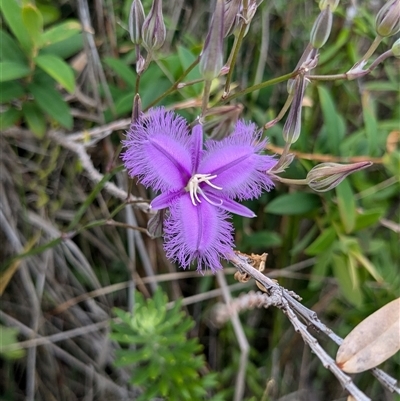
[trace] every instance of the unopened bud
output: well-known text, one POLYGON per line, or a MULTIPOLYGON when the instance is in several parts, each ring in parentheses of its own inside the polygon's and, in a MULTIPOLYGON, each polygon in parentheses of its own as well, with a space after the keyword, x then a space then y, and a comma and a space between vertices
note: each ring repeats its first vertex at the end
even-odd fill
POLYGON ((320 0, 319 3, 319 7, 321 11, 327 8, 328 7, 330 7, 330 9, 333 13, 335 11, 338 5, 340 0, 320 0))
POLYGON ((211 80, 217 77, 220 73, 221 69, 223 66, 223 44, 224 22, 224 0, 217 0, 215 11, 211 21, 210 28, 205 41, 204 47, 201 53, 199 67, 200 72, 205 80, 211 80))
POLYGON ((149 14, 144 21, 142 31, 143 44, 146 48, 147 51, 151 52, 157 50, 163 46, 166 36, 166 29, 163 18, 162 9, 162 0, 154 0, 149 14))
POLYGON ((316 49, 320 48, 325 44, 329 37, 331 31, 332 25, 332 12, 329 5, 328 7, 321 11, 319 15, 315 21, 310 35, 310 42, 312 46, 316 49))
POLYGON ((376 32, 382 37, 387 37, 395 35, 396 33, 400 31, 400 0, 389 0, 380 10, 376 16, 375 25, 376 32))
POLYGON ((140 95, 137 93, 134 97, 132 110, 131 119, 131 124, 132 124, 138 121, 142 113, 141 100, 140 95))
POLYGON ((395 42, 392 46, 391 51, 392 49, 393 54, 396 58, 400 58, 400 38, 395 41, 395 42))
POLYGON ((239 117, 243 110, 243 106, 239 104, 234 105, 228 105, 224 106, 214 107, 206 111, 205 116, 204 131, 206 131, 211 139, 217 140, 221 140, 228 136, 232 131, 232 129, 238 120, 239 117))
POLYGON ((283 136, 284 140, 288 143, 292 143, 296 142, 300 135, 301 127, 302 103, 304 95, 306 83, 304 76, 300 75, 295 78, 294 89, 294 97, 291 105, 288 116, 283 128, 283 136))
POLYGON ((234 31, 236 27, 237 21, 239 17, 240 8, 242 0, 232 0, 231 1, 225 2, 224 21, 224 32, 223 36, 226 37, 232 34, 234 31))
POLYGON ((355 172, 366 168, 372 165, 372 162, 367 161, 344 165, 336 163, 323 163, 318 165, 311 169, 307 176, 307 183, 310 188, 317 192, 325 192, 334 188, 338 185, 349 175, 355 172))
POLYGON ((129 16, 129 21, 128 23, 131 40, 136 45, 141 43, 142 39, 142 27, 144 22, 145 16, 142 4, 140 0, 133 0, 132 3, 129 16))

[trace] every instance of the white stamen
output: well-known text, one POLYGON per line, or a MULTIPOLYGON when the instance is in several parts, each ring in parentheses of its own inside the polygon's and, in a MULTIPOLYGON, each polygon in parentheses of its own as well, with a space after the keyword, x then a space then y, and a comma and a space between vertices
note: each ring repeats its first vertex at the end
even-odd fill
MULTIPOLYGON (((201 203, 199 196, 199 194, 203 196, 206 201, 213 205, 218 206, 215 202, 211 201, 200 187, 200 184, 204 182, 205 183, 215 189, 220 190, 223 188, 219 187, 209 181, 217 177, 217 175, 205 174, 194 174, 189 181, 185 189, 190 195, 191 200, 193 205, 196 206, 196 202, 201 203)), ((222 203, 222 199, 219 204, 220 206, 222 203)))

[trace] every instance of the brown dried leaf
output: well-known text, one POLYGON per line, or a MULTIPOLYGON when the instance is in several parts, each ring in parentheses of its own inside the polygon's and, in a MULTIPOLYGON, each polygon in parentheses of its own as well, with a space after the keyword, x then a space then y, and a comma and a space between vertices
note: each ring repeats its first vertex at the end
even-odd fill
POLYGON ((352 330, 344 340, 337 353, 336 360, 337 365, 344 371, 348 373, 358 373, 373 368, 386 360, 396 353, 400 348, 400 297, 384 306, 364 320, 352 330))

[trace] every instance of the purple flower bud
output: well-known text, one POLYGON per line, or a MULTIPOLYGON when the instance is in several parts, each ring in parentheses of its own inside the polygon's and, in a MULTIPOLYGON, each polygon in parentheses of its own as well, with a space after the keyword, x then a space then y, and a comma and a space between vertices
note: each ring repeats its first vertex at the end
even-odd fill
POLYGON ((396 58, 400 58, 400 38, 395 41, 395 42, 392 46, 391 51, 392 49, 393 54, 396 58))
POLYGON ((325 192, 334 188, 338 185, 349 175, 357 171, 359 171, 372 165, 372 162, 367 161, 344 165, 336 163, 323 163, 318 165, 311 169, 307 176, 307 183, 310 188, 317 192, 325 192))
POLYGON ((163 18, 162 9, 162 0, 154 0, 149 14, 144 21, 142 29, 142 36, 143 44, 148 52, 151 52, 160 49, 164 43, 166 36, 166 29, 163 18))
POLYGON ((226 37, 232 34, 235 30, 237 26, 239 18, 241 18, 239 16, 242 0, 232 0, 230 1, 225 3, 224 24, 224 32, 223 36, 226 37))
POLYGON ((142 27, 144 22, 145 16, 142 4, 140 0, 133 0, 132 3, 129 15, 129 21, 128 23, 131 40, 134 44, 140 44, 142 40, 142 27))
POLYGON ((224 0, 217 0, 215 11, 211 21, 210 28, 205 41, 204 47, 202 51, 199 65, 199 69, 201 74, 205 80, 211 80, 217 77, 220 73, 221 69, 223 66, 223 44, 224 22, 224 0))
POLYGON ((375 25, 376 32, 382 37, 387 37, 395 35, 396 33, 400 31, 400 0, 389 0, 380 10, 376 16, 375 25))
POLYGON ((140 95, 137 93, 134 98, 132 111, 131 118, 131 124, 132 124, 139 120, 139 116, 140 117, 142 113, 141 100, 140 95))
POLYGON ((303 75, 298 75, 295 79, 294 85, 294 89, 292 88, 295 92, 288 116, 283 128, 283 136, 284 140, 288 143, 292 143, 296 142, 300 135, 301 127, 302 103, 304 96, 306 81, 303 75))
POLYGON ((317 49, 321 48, 325 44, 329 37, 331 31, 332 25, 332 14, 329 4, 328 7, 321 11, 319 15, 315 21, 310 35, 310 42, 313 47, 317 49))

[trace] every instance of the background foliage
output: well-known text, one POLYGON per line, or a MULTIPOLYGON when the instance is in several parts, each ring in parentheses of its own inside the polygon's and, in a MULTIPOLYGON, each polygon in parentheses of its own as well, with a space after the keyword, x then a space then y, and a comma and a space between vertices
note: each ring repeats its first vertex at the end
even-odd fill
MULTIPOLYGON (((216 308, 221 292, 213 276, 181 271, 164 257, 161 239, 154 240, 129 226, 145 227, 149 216, 105 191, 108 181, 128 189, 127 175, 119 166, 120 141, 129 122, 136 82, 135 51, 126 28, 131 1, 97 0, 93 2, 65 0, 30 1, 0 0, 0 29, 1 225, 1 339, 2 343, 0 391, 4 400, 90 400, 133 399, 142 384, 142 398, 170 396, 174 399, 232 399, 240 360, 240 351, 231 324, 216 325, 216 308), (75 149, 59 139, 62 132, 68 139, 80 134, 95 168, 106 176, 96 185, 75 149), (155 379, 161 366, 153 344, 176 357, 176 370, 165 370, 176 383, 172 389, 166 381, 155 379), (109 123, 115 124, 91 143, 86 130, 109 123), (158 321, 146 332, 139 328, 152 317, 158 321), (133 296, 135 286, 147 299, 155 293, 153 301, 133 296), (172 307, 158 288, 172 301, 184 298, 172 307), (129 314, 136 302, 136 312, 129 314)), ((306 91, 301 136, 292 148, 297 157, 285 175, 302 179, 313 166, 324 161, 349 162, 372 160, 375 165, 346 179, 336 189, 321 195, 296 186, 277 185, 276 190, 246 204, 258 214, 256 219, 234 217, 237 250, 249 253, 269 253, 266 272, 287 288, 297 292, 326 324, 344 337, 358 322, 400 294, 399 245, 400 116, 399 59, 391 58, 364 79, 310 84, 306 91)), ((245 400, 305 399, 310 400, 345 399, 346 395, 330 373, 319 364, 279 310, 252 309, 240 315, 251 348, 246 376, 245 400)), ((319 11, 316 2, 264 1, 258 10, 239 55, 233 87, 242 88, 292 72, 308 40, 312 22, 319 11)), ((168 40, 141 80, 140 92, 144 109, 148 107, 172 85, 200 53, 212 8, 205 1, 178 1, 163 4, 168 40)), ((345 72, 360 58, 374 38, 374 16, 381 5, 380 1, 358 4, 343 0, 334 15, 333 33, 321 52, 318 75, 345 72)), ((260 127, 275 117, 287 98, 285 83, 255 91, 232 102, 243 107, 241 118, 254 120, 260 127)), ((198 114, 201 101, 202 83, 182 87, 157 103, 177 110, 192 122, 198 114)), ((374 400, 395 400, 397 396, 387 393, 367 372, 354 378, 356 384, 374 400)), ((282 152, 282 122, 267 131, 271 153, 282 152)), ((234 268, 224 269, 233 297, 254 287, 254 283, 238 284, 233 279, 234 268)), ((383 365, 394 378, 400 376, 400 360, 398 354, 383 365)), ((135 184, 131 191, 146 200, 153 195, 135 184)), ((214 85, 211 101, 218 106, 222 85, 214 85)), ((321 343, 332 356, 338 348, 321 338, 321 343)), ((378 55, 392 46, 391 37, 379 45, 378 55)), ((197 67, 187 76, 187 82, 201 78, 197 67)), ((152 1, 142 1, 147 13, 152 1)))

